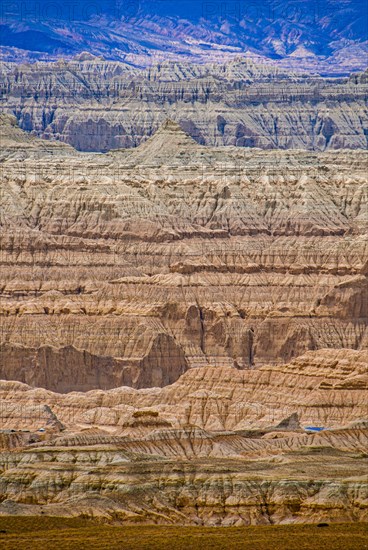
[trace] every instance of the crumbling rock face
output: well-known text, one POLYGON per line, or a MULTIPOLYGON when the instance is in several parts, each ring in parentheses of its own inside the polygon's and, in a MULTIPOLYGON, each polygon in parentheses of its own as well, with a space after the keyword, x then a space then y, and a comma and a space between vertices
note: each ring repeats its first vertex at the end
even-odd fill
POLYGON ((69 146, 39 140, 21 132, 12 118, 3 115, 2 206, 1 258, 2 262, 0 376, 61 392, 128 385, 137 388, 170 385, 191 367, 216 366, 244 369, 288 362, 306 351, 326 348, 363 350, 368 348, 367 310, 368 214, 366 155, 364 151, 332 151, 324 153, 247 150, 231 147, 211 148, 199 145, 170 119, 139 148, 118 151, 106 155, 78 153, 69 146))
POLYGON ((19 380, 25 383, 61 392, 66 391, 87 391, 93 388, 100 388, 107 389, 124 385, 140 388, 140 387, 163 386, 172 383, 187 370, 188 364, 181 348, 166 334, 157 334, 149 346, 146 354, 141 358, 124 359, 100 356, 76 349, 72 346, 66 346, 59 348, 54 348, 50 346, 41 346, 37 348, 29 348, 19 345, 3 344, 0 348, 1 365, 0 378, 11 380, 19 380))
POLYGON ((367 521, 366 451, 367 447, 366 393, 368 356, 367 281, 367 180, 365 151, 291 152, 202 147, 170 119, 141 146, 104 155, 79 153, 67 145, 40 140, 23 133, 12 118, 3 115, 1 171, 0 432, 0 515, 82 515, 122 522, 203 525, 238 525, 300 522, 367 521))
POLYGON ((0 442, 2 449, 0 456, 0 514, 10 515, 39 514, 102 517, 112 521, 172 524, 236 525, 305 522, 366 521, 368 488, 365 477, 367 438, 365 395, 367 386, 367 353, 348 350, 308 352, 289 364, 281 366, 265 366, 257 370, 238 371, 232 368, 209 367, 189 370, 170 387, 137 390, 126 387, 106 391, 96 390, 85 393, 56 394, 12 381, 0 381, 0 396, 2 405, 1 424, 0 442), (311 431, 313 426, 319 426, 320 432, 311 431))
POLYGON ((167 117, 174 118, 198 143, 213 146, 255 147, 265 149, 304 149, 320 151, 342 149, 365 149, 367 145, 368 122, 366 73, 354 74, 350 78, 330 79, 313 74, 290 72, 268 65, 257 64, 252 59, 240 58, 221 64, 162 63, 140 70, 121 62, 107 61, 95 58, 85 60, 76 58, 67 62, 26 64, 0 63, 2 110, 16 116, 22 129, 43 138, 61 140, 82 151, 107 151, 119 148, 135 147, 154 134, 167 117))
MULTIPOLYGON (((281 430, 287 418, 297 415, 299 424, 305 426, 321 426, 335 429, 364 418, 366 411, 364 392, 367 386, 367 373, 368 355, 366 351, 341 350, 321 350, 317 352, 309 352, 285 365, 264 366, 258 369, 240 371, 230 367, 206 367, 189 370, 170 386, 140 390, 126 387, 116 388, 105 392, 94 390, 86 393, 54 394, 47 390, 35 389, 14 381, 2 381, 0 397, 7 403, 21 400, 23 404, 47 403, 60 422, 73 428, 77 425, 96 425, 100 427, 115 426, 114 433, 121 433, 121 427, 139 417, 134 415, 134 410, 143 410, 155 421, 167 420, 174 428, 183 429, 188 426, 195 426, 207 430, 231 430, 236 432, 252 429, 265 429, 274 426, 281 430), (73 413, 72 421, 70 415, 72 409, 73 413)), ((13 426, 20 429, 22 420, 20 415, 19 420, 13 419, 13 426)), ((288 429, 298 430, 298 425, 295 421, 288 429)))

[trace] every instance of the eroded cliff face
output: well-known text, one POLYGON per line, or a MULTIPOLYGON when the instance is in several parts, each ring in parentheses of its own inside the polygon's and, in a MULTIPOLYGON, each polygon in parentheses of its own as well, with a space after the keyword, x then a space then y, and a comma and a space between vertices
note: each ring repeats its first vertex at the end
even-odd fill
MULTIPOLYGON (((50 406, 59 421, 72 429, 90 426, 109 429, 111 434, 139 435, 156 430, 160 423, 166 428, 183 429, 192 426, 208 431, 227 430, 239 433, 245 430, 265 429, 271 426, 279 426, 281 432, 286 430, 298 432, 301 424, 305 426, 319 426, 335 429, 353 424, 365 417, 366 405, 363 398, 367 387, 368 351, 338 350, 324 350, 307 352, 290 363, 277 366, 266 365, 258 369, 241 371, 230 367, 218 367, 212 366, 189 370, 173 384, 165 387, 138 390, 125 386, 106 391, 94 390, 84 393, 55 394, 46 389, 39 389, 14 381, 2 381, 0 394, 3 400, 2 421, 5 422, 7 407, 10 411, 7 427, 36 429, 44 416, 44 405, 50 406), (23 418, 21 408, 18 412, 11 407, 18 399, 25 408, 34 406, 34 412, 23 418), (283 427, 282 423, 287 417, 291 421, 283 427)), ((263 444, 267 446, 271 443, 258 441, 258 445, 252 449, 258 453, 263 444)), ((334 437, 330 433, 324 432, 323 438, 334 437)), ((182 453, 179 447, 173 454, 182 453)), ((140 448, 143 452, 144 444, 142 439, 140 448)), ((277 445, 285 443, 278 440, 277 445)))
POLYGON ((171 120, 141 146, 104 155, 79 153, 65 144, 37 139, 19 130, 14 118, 2 115, 1 209, 0 480, 0 514, 90 516, 125 522, 228 525, 367 520, 366 446, 367 351, 367 159, 365 151, 291 152, 202 147, 171 120))
POLYGON ((2 266, 0 376, 57 391, 83 390, 130 385, 137 388, 171 384, 189 368, 214 365, 247 369, 267 363, 284 363, 308 350, 327 348, 367 349, 368 338, 367 321, 368 209, 365 151, 341 151, 322 153, 268 151, 201 147, 175 123, 168 121, 155 135, 138 148, 104 155, 78 153, 69 146, 35 139, 17 129, 13 119, 3 116, 3 135, 1 240, 2 266))
POLYGON ((188 63, 162 63, 140 70, 120 62, 105 61, 88 56, 66 62, 27 64, 0 63, 1 82, 0 87, 2 110, 16 116, 22 129, 44 138, 61 140, 82 151, 106 151, 123 147, 135 147, 158 129, 167 117, 174 119, 199 143, 214 146, 258 147, 264 149, 304 149, 320 151, 326 150, 367 148, 368 123, 367 104, 367 73, 357 74, 349 78, 331 79, 256 63, 252 60, 239 58, 225 64, 196 65, 188 63))
POLYGON ((0 440, 0 514, 37 514, 103 517, 112 521, 172 524, 239 525, 302 522, 367 521, 368 487, 366 476, 367 422, 361 420, 366 413, 365 400, 367 385, 367 352, 323 350, 309 353, 284 366, 265 366, 255 371, 237 371, 232 368, 208 367, 190 370, 175 383, 162 389, 136 390, 126 387, 111 390, 61 395, 15 382, 0 382, 1 413, 0 420, 3 431, 0 440), (311 425, 325 427, 324 431, 316 433, 302 429, 311 425))

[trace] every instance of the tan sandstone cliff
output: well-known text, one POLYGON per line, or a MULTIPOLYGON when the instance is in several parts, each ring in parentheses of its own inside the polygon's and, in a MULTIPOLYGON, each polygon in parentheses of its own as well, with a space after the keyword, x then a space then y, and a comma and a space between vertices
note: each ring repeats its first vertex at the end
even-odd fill
POLYGON ((368 204, 365 151, 293 152, 201 146, 170 119, 139 148, 114 151, 107 155, 79 153, 66 144, 39 140, 19 130, 13 117, 1 116, 1 207, 0 396, 0 515, 49 515, 99 517, 114 522, 225 525, 319 522, 367 521, 367 348, 368 204))
POLYGON ((310 349, 366 349, 368 344, 367 314, 368 237, 367 154, 363 151, 338 151, 325 153, 248 150, 230 147, 208 148, 197 144, 176 123, 168 121, 156 134, 138 148, 104 155, 78 153, 68 146, 34 139, 19 130, 12 120, 3 115, 3 159, 1 165, 2 228, 1 237, 1 300, 0 377, 60 391, 83 390, 131 385, 135 387, 162 386, 173 382, 189 368, 210 365, 247 369, 267 363, 284 363, 310 349))
POLYGON ((367 521, 368 487, 366 472, 367 422, 361 420, 366 414, 367 352, 322 350, 308 353, 288 365, 263 367, 256 371, 237 371, 228 367, 193 369, 172 385, 162 389, 136 390, 126 387, 106 391, 96 390, 85 393, 56 394, 42 389, 35 389, 17 382, 0 382, 1 413, 0 422, 4 429, 0 436, 0 493, 1 497, 0 514, 39 514, 101 517, 111 521, 179 524, 235 525, 332 521, 367 521), (324 427, 324 431, 315 433, 302 429, 312 424, 324 427))

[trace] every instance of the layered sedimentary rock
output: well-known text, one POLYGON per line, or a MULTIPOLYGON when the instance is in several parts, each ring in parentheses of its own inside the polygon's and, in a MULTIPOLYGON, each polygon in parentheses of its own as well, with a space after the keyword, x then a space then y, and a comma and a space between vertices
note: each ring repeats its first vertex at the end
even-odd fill
POLYGON ((364 151, 295 152, 201 146, 170 119, 139 148, 119 150, 105 155, 78 152, 66 144, 41 140, 19 130, 14 118, 2 115, 1 170, 0 437, 0 514, 91 516, 125 522, 231 525, 334 521, 367 521, 367 482, 366 478, 368 327, 367 155, 364 151))
MULTIPOLYGON (((208 431, 225 430, 236 432, 277 427, 276 431, 299 431, 300 426, 320 426, 332 429, 353 425, 366 415, 365 393, 367 389, 368 375, 367 371, 368 351, 338 350, 324 349, 307 353, 284 365, 266 365, 258 369, 241 371, 228 367, 206 367, 189 370, 173 384, 165 387, 139 390, 125 386, 107 391, 97 390, 81 393, 56 394, 44 389, 37 389, 15 381, 1 381, 2 421, 6 419, 6 412, 10 406, 12 427, 19 429, 23 427, 35 430, 50 420, 44 405, 50 406, 58 421, 74 430, 89 427, 107 429, 111 434, 136 436, 151 432, 162 426, 179 430, 192 426, 208 431), (36 408, 34 413, 27 413, 26 421, 20 408, 18 413, 11 408, 15 400, 23 406, 36 408), (284 425, 284 419, 292 419, 284 425)), ((269 445, 268 441, 258 441, 258 446, 269 445)), ((277 445, 285 443, 277 440, 277 445)))
POLYGON ((27 64, 0 63, 0 90, 2 110, 17 117, 21 128, 42 138, 62 140, 83 151, 105 151, 123 147, 135 147, 158 129, 167 117, 175 119, 198 143, 219 146, 258 147, 264 149, 304 149, 320 151, 326 150, 367 148, 368 123, 367 104, 367 73, 356 74, 348 78, 327 78, 256 63, 252 59, 240 58, 225 64, 194 65, 187 63, 163 63, 139 70, 121 62, 104 61, 99 58, 81 56, 67 62, 27 64))
POLYGON ((0 514, 25 514, 78 515, 103 517, 109 520, 129 522, 232 525, 332 521, 367 521, 368 487, 366 475, 367 422, 361 420, 366 413, 367 352, 323 350, 309 353, 284 366, 265 366, 253 372, 211 367, 190 370, 171 386, 162 389, 136 390, 126 387, 111 390, 61 395, 15 382, 0 382, 1 426, 7 428, 0 436, 2 451, 0 455, 0 514), (312 424, 324 427, 324 431, 317 433, 302 429, 312 424))
POLYGON ((128 384, 138 388, 171 384, 190 368, 209 365, 247 369, 265 364, 286 362, 310 349, 368 348, 367 312, 368 216, 366 157, 365 151, 293 152, 249 150, 229 147, 210 148, 198 145, 176 123, 168 121, 156 134, 138 148, 121 150, 106 155, 78 153, 67 145, 46 142, 22 133, 11 118, 3 116, 2 207, 1 259, 2 265, 0 377, 58 391, 106 389, 128 384))

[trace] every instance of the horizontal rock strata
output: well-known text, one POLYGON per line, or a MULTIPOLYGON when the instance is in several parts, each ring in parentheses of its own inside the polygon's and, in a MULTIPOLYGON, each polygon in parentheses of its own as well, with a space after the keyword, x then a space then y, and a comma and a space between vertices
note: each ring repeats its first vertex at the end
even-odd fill
POLYGON ((2 201, 0 335, 0 377, 59 391, 105 389, 127 384, 138 388, 170 384, 191 367, 214 365, 247 369, 264 364, 286 362, 308 350, 327 348, 367 349, 368 199, 365 151, 318 153, 247 150, 236 148, 207 148, 199 145, 170 120, 151 138, 135 150, 124 150, 105 155, 79 153, 66 145, 38 140, 20 131, 13 119, 3 116, 2 201))
POLYGON ((210 367, 190 370, 171 386, 162 389, 136 390, 127 387, 111 390, 61 395, 15 382, 0 382, 1 413, 0 454, 0 514, 31 515, 93 516, 120 522, 173 524, 235 525, 333 521, 367 521, 368 487, 365 471, 367 440, 367 421, 362 421, 366 412, 364 399, 367 383, 367 352, 323 350, 309 353, 284 366, 265 366, 255 371, 236 371, 230 368, 210 367), (317 425, 326 429, 314 434, 309 425, 317 425))
POLYGON ((201 146, 170 119, 139 148, 119 150, 106 155, 76 152, 69 144, 42 140, 20 131, 15 118, 2 115, 1 186, 0 415, 0 514, 98 517, 111 522, 219 525, 367 521, 366 451, 367 447, 368 286, 367 193, 366 152, 361 151, 295 152, 201 146))
POLYGON ((222 64, 197 65, 188 63, 163 63, 141 70, 124 63, 84 57, 66 62, 25 64, 0 62, 0 85, 1 107, 3 111, 16 116, 22 129, 46 139, 59 139, 82 151, 105 151, 125 147, 135 147, 155 133, 167 117, 175 119, 199 143, 211 146, 232 146, 267 149, 305 149, 318 151, 342 149, 366 149, 368 132, 367 91, 367 72, 354 74, 349 78, 327 78, 295 71, 291 72, 268 65, 260 65, 249 59, 241 58, 222 64))

